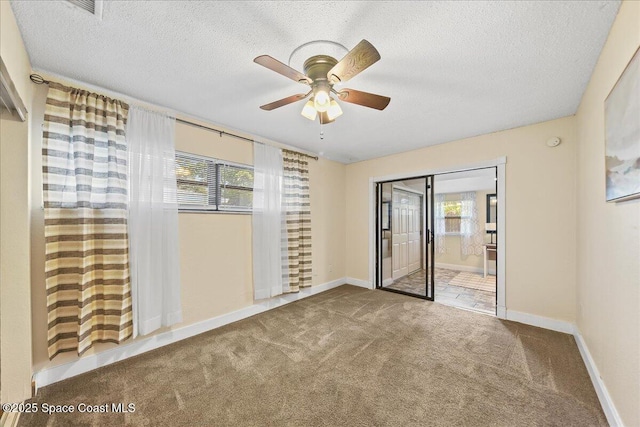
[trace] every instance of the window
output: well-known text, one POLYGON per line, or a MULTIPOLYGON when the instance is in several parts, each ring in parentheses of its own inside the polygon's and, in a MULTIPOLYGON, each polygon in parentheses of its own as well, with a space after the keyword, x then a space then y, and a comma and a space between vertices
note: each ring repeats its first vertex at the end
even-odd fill
POLYGON ((462 201, 444 201, 443 204, 444 208, 445 220, 445 234, 459 234, 460 232, 462 205, 462 201))
POLYGON ((252 207, 253 177, 253 167, 232 163, 221 160, 176 151, 177 198, 180 211, 199 210, 234 212, 250 212, 252 207))

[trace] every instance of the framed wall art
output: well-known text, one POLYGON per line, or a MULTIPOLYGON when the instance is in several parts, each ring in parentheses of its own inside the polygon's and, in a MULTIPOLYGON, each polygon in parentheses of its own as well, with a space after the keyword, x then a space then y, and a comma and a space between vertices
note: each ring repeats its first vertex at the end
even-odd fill
POLYGON ((620 201, 640 197, 640 47, 635 53, 605 101, 605 157, 606 179, 606 201, 620 201))

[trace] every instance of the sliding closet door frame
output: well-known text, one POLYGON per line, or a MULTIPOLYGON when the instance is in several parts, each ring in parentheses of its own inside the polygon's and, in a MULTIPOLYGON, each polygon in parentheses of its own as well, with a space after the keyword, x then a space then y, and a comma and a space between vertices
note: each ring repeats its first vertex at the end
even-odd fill
POLYGON ((429 175, 426 182, 426 194, 424 196, 428 200, 426 204, 426 219, 429 224, 427 231, 428 235, 426 236, 427 242, 427 267, 431 273, 427 275, 427 279, 432 279, 427 284, 427 299, 434 302, 435 296, 435 248, 434 235, 435 223, 434 219, 435 207, 435 191, 434 184, 435 182, 434 175, 429 175))
POLYGON ((369 261, 368 265, 369 271, 368 280, 349 278, 350 282, 374 290, 376 283, 375 279, 376 269, 375 257, 377 257, 375 241, 376 226, 375 221, 375 212, 377 205, 375 195, 376 183, 392 180, 418 178, 424 176, 492 167, 496 167, 498 180, 497 188, 498 206, 498 239, 497 262, 498 276, 496 318, 506 319, 507 308, 506 303, 506 221, 506 170, 507 156, 479 162, 438 168, 434 168, 393 174, 382 176, 375 176, 369 177, 369 261))
POLYGON ((375 227, 376 228, 375 233, 376 242, 375 251, 376 254, 375 259, 375 268, 376 276, 374 284, 375 288, 381 288, 382 284, 382 266, 381 259, 382 253, 380 249, 382 240, 380 235, 382 231, 381 215, 382 203, 382 183, 376 183, 376 198, 375 227))
MULTIPOLYGON (((409 178, 400 178, 384 181, 377 181, 375 187, 375 273, 374 288, 432 301, 434 300, 434 272, 433 257, 434 252, 431 235, 429 234, 432 230, 428 228, 428 225, 422 221, 422 205, 420 214, 421 234, 421 239, 428 239, 427 249, 433 255, 427 258, 427 268, 431 273, 425 275, 425 295, 417 294, 387 287, 383 287, 382 279, 383 275, 380 249, 382 240, 380 236, 382 227, 381 220, 382 198, 382 188, 384 184, 391 184, 398 182, 409 180, 424 179, 425 191, 422 195, 423 200, 426 201, 428 216, 431 216, 431 228, 433 225, 433 191, 429 194, 429 190, 433 190, 433 175, 427 175, 423 176, 413 176, 409 178)), ((393 194, 392 192, 391 207, 393 213, 393 194)))

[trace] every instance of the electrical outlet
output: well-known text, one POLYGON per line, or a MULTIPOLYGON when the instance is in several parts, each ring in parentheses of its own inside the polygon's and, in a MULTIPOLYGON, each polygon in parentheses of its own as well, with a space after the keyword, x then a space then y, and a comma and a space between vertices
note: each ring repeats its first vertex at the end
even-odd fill
POLYGON ((328 268, 328 272, 331 273, 333 272, 333 268, 332 264, 329 264, 328 268))

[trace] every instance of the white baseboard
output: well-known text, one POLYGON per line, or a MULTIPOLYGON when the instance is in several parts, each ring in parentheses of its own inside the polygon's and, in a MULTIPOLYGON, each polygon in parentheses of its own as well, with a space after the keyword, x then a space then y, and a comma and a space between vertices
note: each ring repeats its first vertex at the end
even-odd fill
POLYGON ((506 309, 506 319, 509 320, 525 324, 568 334, 573 334, 575 330, 575 326, 573 323, 569 322, 526 313, 506 309))
POLYGON ((147 337, 138 339, 129 343, 95 354, 84 356, 75 361, 37 371, 33 376, 37 389, 78 375, 176 342, 217 328, 281 306, 328 290, 348 283, 347 279, 341 278, 326 283, 306 288, 301 288, 300 292, 278 296, 226 314, 147 337))
MULTIPOLYGON (((460 265, 455 264, 437 263, 436 261, 435 267, 438 268, 461 271, 477 273, 484 273, 483 267, 479 267, 460 265)), ((496 274, 496 268, 489 268, 487 273, 494 275, 496 274)))
POLYGON ((590 378, 608 422, 611 427, 623 427, 624 425, 609 393, 600 375, 597 367, 579 330, 575 324, 565 321, 558 320, 515 311, 507 310, 506 314, 506 318, 513 321, 556 331, 571 334, 574 336, 578 348, 589 374, 590 378))
POLYGON ((574 335, 579 351, 586 366, 592 382, 608 422, 611 427, 622 427, 624 425, 607 389, 601 377, 593 359, 583 338, 579 330, 576 325, 574 332, 574 335))
POLYGON ((372 283, 366 280, 359 279, 348 277, 346 277, 346 282, 347 284, 361 287, 368 289, 373 289, 372 283))

